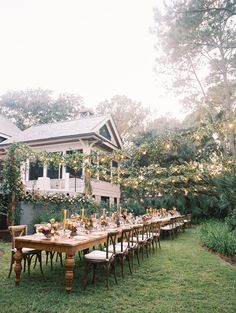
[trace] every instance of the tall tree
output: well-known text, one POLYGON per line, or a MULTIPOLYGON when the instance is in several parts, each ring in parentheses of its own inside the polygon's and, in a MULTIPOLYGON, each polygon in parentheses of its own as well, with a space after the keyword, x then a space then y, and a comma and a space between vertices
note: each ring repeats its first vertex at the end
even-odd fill
POLYGON ((154 137, 161 134, 171 130, 173 131, 173 130, 181 128, 181 122, 177 119, 173 117, 163 116, 158 118, 157 118, 152 121, 151 121, 148 123, 146 128, 148 132, 151 132, 154 137))
POLYGON ((143 108, 140 102, 137 102, 123 95, 117 95, 108 100, 101 102, 96 108, 96 112, 104 114, 111 114, 116 124, 120 134, 125 143, 132 141, 135 135, 143 131, 144 129, 145 123, 149 110, 145 108, 143 108))
MULTIPOLYGON (((200 104, 205 106, 214 122, 217 113, 222 110, 224 119, 229 125, 235 110, 235 96, 236 90, 234 82, 236 71, 236 29, 235 25, 236 17, 236 5, 235 1, 229 0, 201 0, 197 1, 193 0, 175 0, 166 5, 164 14, 155 9, 155 30, 158 40, 157 48, 158 50, 158 65, 163 64, 165 73, 170 72, 173 79, 173 85, 189 103, 198 105, 200 104), (212 90, 215 90, 214 95, 218 95, 217 101, 212 99, 212 90)), ((223 146, 228 148, 228 152, 236 157, 235 145, 232 127, 226 127, 227 134, 226 139, 227 143, 223 146)))
POLYGON ((0 113, 4 115, 8 118, 15 122, 17 126, 23 130, 24 129, 33 125, 46 123, 75 118, 83 106, 83 102, 81 96, 66 93, 64 94, 60 94, 56 99, 53 95, 53 92, 50 90, 36 89, 30 89, 23 91, 10 91, 0 96, 0 113))

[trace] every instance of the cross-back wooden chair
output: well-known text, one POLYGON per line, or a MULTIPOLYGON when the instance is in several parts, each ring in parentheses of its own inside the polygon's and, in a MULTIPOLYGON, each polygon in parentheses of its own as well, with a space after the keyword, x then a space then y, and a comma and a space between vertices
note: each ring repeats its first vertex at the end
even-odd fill
POLYGON ((170 218, 169 224, 161 227, 161 231, 165 234, 163 235, 167 235, 170 237, 168 238, 174 239, 174 238, 176 234, 177 229, 176 222, 176 218, 172 217, 173 218, 170 218))
POLYGON ((93 277, 92 281, 94 284, 95 280, 95 276, 96 270, 97 265, 102 265, 105 273, 105 277, 106 285, 107 289, 109 289, 109 278, 110 268, 112 267, 114 274, 115 282, 117 283, 116 273, 115 268, 115 261, 116 247, 118 236, 118 231, 113 231, 115 232, 109 232, 107 235, 106 243, 106 247, 105 251, 98 250, 94 250, 84 255, 85 263, 85 271, 84 288, 86 288, 88 281, 88 277, 90 269, 93 268, 93 277), (113 251, 109 251, 109 247, 113 246, 113 251))
POLYGON ((136 255, 138 263, 139 267, 140 266, 139 255, 139 248, 140 250, 138 238, 140 230, 141 227, 142 229, 142 226, 138 225, 133 225, 131 228, 131 233, 129 242, 129 246, 130 254, 131 258, 132 270, 134 269, 134 256, 136 255))
MULTIPOLYGON (((121 236, 119 239, 119 241, 116 245, 115 250, 115 256, 116 260, 120 263, 121 267, 122 278, 124 278, 124 264, 125 260, 127 260, 129 268, 130 273, 132 274, 130 258, 131 255, 130 250, 130 241, 132 233, 132 228, 130 227, 128 228, 126 228, 122 229, 121 236)), ((113 252, 113 245, 108 246, 108 250, 109 252, 113 252)))
MULTIPOLYGON (((144 257, 144 249, 148 258, 150 247, 151 242, 150 227, 150 223, 144 223, 139 229, 139 233, 137 238, 139 246, 139 248, 142 254, 142 261, 144 257)), ((134 236, 133 238, 134 242, 136 240, 134 236)))
POLYGON ((177 232, 183 231, 184 229, 184 223, 183 216, 177 216, 176 218, 176 222, 177 232))
POLYGON ((157 250, 157 246, 158 244, 160 249, 161 248, 160 241, 161 227, 161 223, 160 221, 156 221, 151 223, 151 231, 153 238, 152 243, 153 253, 155 250, 154 245, 156 246, 156 250, 157 250))
MULTIPOLYGON (((15 226, 9 226, 9 229, 11 237, 12 244, 11 255, 10 267, 8 277, 9 278, 11 274, 14 262, 15 262, 14 256, 16 251, 15 244, 15 238, 18 237, 22 236, 27 235, 27 225, 19 225, 15 226)), ((27 263, 28 275, 30 275, 30 269, 32 258, 34 257, 36 258, 34 268, 35 266, 37 261, 39 261, 40 269, 40 270, 43 276, 42 263, 42 255, 40 250, 38 250, 27 248, 22 248, 22 253, 24 264, 24 273, 26 269, 26 265, 27 263)))
POLYGON ((184 223, 184 227, 190 227, 191 225, 191 214, 186 214, 183 219, 184 223))

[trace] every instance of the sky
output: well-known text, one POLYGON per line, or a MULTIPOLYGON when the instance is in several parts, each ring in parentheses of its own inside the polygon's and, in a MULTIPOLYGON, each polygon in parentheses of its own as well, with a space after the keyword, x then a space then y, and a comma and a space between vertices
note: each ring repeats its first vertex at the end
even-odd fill
POLYGON ((161 0, 0 0, 0 94, 10 90, 24 90, 28 88, 40 88, 53 90, 57 93, 69 92, 79 94, 84 100, 85 107, 93 107, 102 101, 111 99, 115 95, 125 95, 151 109, 155 117, 171 113, 173 117, 182 118, 181 108, 177 100, 165 87, 163 82, 158 78, 153 70, 156 52, 154 47, 156 39, 149 29, 154 26, 153 13, 153 8, 161 6, 161 0))

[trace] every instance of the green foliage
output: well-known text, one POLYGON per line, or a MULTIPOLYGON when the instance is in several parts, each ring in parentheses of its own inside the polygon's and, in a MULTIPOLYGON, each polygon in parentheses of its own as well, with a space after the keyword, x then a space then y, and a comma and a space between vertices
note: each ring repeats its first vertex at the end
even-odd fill
POLYGON ((20 165, 22 160, 21 157, 15 154, 15 150, 21 145, 17 144, 12 144, 8 151, 8 155, 4 162, 3 173, 2 172, 3 181, 1 185, 1 189, 4 198, 7 204, 8 209, 7 210, 8 217, 8 221, 10 225, 15 223, 19 218, 20 213, 20 209, 18 205, 22 191, 23 186, 22 186, 20 169, 20 165))
POLYGON ((220 199, 219 206, 223 209, 228 210, 228 214, 233 211, 236 207, 236 171, 234 167, 231 172, 222 174, 218 176, 213 179, 213 182, 217 188, 218 194, 220 195, 220 199))
POLYGON ((121 203, 121 207, 128 210, 128 212, 130 212, 134 213, 135 216, 139 216, 140 215, 145 214, 145 208, 144 204, 136 200, 133 200, 129 199, 121 203))
POLYGON ((202 243, 210 249, 216 252, 218 252, 224 255, 229 256, 235 256, 236 254, 236 236, 230 230, 229 226, 225 222, 216 220, 210 220, 202 224, 202 225, 199 230, 199 236, 202 243))
POLYGON ((198 223, 203 220, 206 220, 210 218, 225 218, 228 214, 228 210, 219 206, 219 199, 215 196, 211 196, 203 194, 187 194, 189 195, 178 194, 170 195, 166 194, 158 197, 149 197, 142 199, 142 197, 139 201, 134 197, 130 198, 122 203, 122 207, 126 207, 129 211, 133 211, 137 215, 145 213, 147 208, 158 208, 156 209, 165 208, 171 210, 174 206, 182 214, 191 213, 193 222, 198 223))
POLYGON ((229 216, 225 218, 227 219, 225 219, 227 223, 231 230, 231 231, 235 232, 234 233, 236 237, 236 208, 229 214, 229 216))
POLYGON ((113 206, 109 206, 106 202, 97 203, 90 199, 78 197, 79 201, 72 201, 73 198, 68 196, 68 202, 56 201, 49 201, 45 202, 45 200, 32 202, 34 203, 34 209, 35 213, 32 220, 32 228, 34 224, 47 223, 49 222, 51 218, 55 218, 58 222, 62 222, 64 216, 63 213, 64 209, 67 209, 68 213, 68 217, 75 213, 81 215, 81 209, 84 208, 85 210, 85 216, 89 217, 93 214, 96 214, 99 218, 102 214, 103 207, 109 215, 113 212, 117 211, 117 207, 113 206))
POLYGON ((49 223, 51 218, 54 218, 56 221, 61 222, 63 219, 63 209, 62 207, 49 204, 47 207, 43 207, 39 205, 35 205, 35 211, 37 208, 37 210, 34 215, 32 220, 32 224, 31 227, 34 228, 32 227, 36 224, 45 223, 49 223))

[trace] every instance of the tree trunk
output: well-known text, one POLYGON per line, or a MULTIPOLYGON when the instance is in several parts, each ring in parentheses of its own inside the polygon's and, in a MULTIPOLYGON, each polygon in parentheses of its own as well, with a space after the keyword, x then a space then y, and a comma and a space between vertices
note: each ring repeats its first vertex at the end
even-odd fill
MULTIPOLYGON (((223 49, 220 46, 219 49, 221 56, 222 71, 223 79, 223 83, 225 98, 225 104, 224 108, 225 108, 227 122, 231 120, 233 115, 232 114, 232 106, 230 92, 230 88, 228 80, 227 71, 227 66, 225 57, 223 49)), ((226 125, 227 133, 227 138, 230 152, 235 159, 236 155, 234 140, 234 136, 232 128, 229 127, 229 125, 226 125)))
POLYGON ((9 227, 11 224, 11 226, 15 224, 15 220, 16 204, 16 193, 13 191, 10 196, 10 200, 8 204, 8 221, 9 227))

